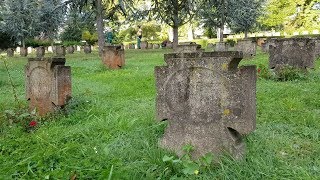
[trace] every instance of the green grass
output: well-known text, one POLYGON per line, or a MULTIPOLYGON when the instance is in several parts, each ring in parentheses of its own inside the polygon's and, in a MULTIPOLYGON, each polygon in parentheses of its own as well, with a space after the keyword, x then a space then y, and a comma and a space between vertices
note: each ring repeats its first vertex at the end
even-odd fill
MULTIPOLYGON (((0 179, 67 179, 75 174, 80 179, 107 179, 111 175, 113 179, 168 179, 172 178, 189 179, 319 179, 320 173, 320 65, 318 60, 315 69, 308 76, 306 80, 279 82, 272 80, 258 79, 257 84, 257 130, 246 137, 247 151, 246 158, 242 161, 235 161, 225 156, 221 162, 210 167, 201 169, 199 175, 183 175, 181 165, 171 165, 162 161, 163 157, 172 153, 158 147, 158 140, 163 134, 166 124, 156 122, 155 117, 155 92, 154 66, 164 65, 163 54, 170 50, 126 50, 126 68, 119 70, 106 70, 102 65, 96 52, 90 55, 79 54, 67 55, 67 65, 72 66, 73 99, 68 107, 66 115, 60 114, 42 120, 40 126, 37 130, 28 133, 18 124, 8 125, 4 116, 4 110, 16 110, 21 103, 23 108, 27 107, 24 89, 24 67, 27 59, 16 57, 8 59, 8 64, 16 89, 20 103, 15 101, 3 61, 0 62, 0 113, 2 124, 0 128, 0 179)), ((242 64, 268 64, 268 56, 259 52, 253 60, 244 60, 242 64)))

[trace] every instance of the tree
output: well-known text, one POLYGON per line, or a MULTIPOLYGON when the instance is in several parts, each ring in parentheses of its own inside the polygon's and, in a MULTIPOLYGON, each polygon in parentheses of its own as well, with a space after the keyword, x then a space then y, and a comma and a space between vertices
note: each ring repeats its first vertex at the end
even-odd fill
POLYGON ((10 35, 16 42, 21 42, 22 47, 25 47, 25 39, 28 37, 32 37, 36 34, 37 26, 39 22, 39 18, 37 18, 37 8, 36 10, 37 5, 37 1, 35 0, 22 0, 14 1, 10 0, 6 0, 3 2, 3 6, 4 5, 2 14, 3 16, 3 20, 2 31, 3 31, 10 35))
POLYGON ((258 17, 260 16, 261 11, 261 7, 263 0, 230 0, 229 7, 230 5, 231 19, 231 27, 233 31, 238 32, 244 32, 245 34, 245 38, 249 37, 248 36, 248 32, 256 25, 258 17))
POLYGON ((155 12, 161 20, 171 27, 172 27, 173 31, 173 48, 175 48, 178 44, 178 28, 183 25, 192 20, 196 13, 198 9, 199 3, 198 1, 190 0, 154 0, 154 10, 155 12))
POLYGON ((220 42, 223 42, 223 31, 224 27, 226 24, 230 24, 231 20, 230 7, 232 7, 228 5, 233 1, 229 2, 229 0, 204 0, 204 2, 201 7, 199 11, 199 15, 202 17, 202 21, 204 24, 206 28, 210 28, 214 27, 216 28, 220 28, 220 42))
POLYGON ((58 8, 56 7, 62 3, 61 0, 46 0, 44 1, 38 1, 38 12, 37 12, 39 20, 38 28, 43 38, 45 38, 54 39, 58 33, 58 31, 64 21, 64 17, 65 11, 63 7, 58 8))

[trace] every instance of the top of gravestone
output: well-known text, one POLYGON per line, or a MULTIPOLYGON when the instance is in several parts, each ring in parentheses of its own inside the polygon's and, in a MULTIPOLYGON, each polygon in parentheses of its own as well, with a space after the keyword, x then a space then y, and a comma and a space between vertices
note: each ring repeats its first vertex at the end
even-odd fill
POLYGON ((243 58, 243 52, 239 51, 216 51, 212 52, 199 52, 181 53, 172 53, 164 54, 165 59, 172 58, 193 58, 210 57, 226 57, 239 58, 243 58))

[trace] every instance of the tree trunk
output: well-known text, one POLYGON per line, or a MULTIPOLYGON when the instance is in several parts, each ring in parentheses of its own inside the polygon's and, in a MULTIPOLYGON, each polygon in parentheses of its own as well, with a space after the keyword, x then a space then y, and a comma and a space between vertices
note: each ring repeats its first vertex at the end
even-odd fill
POLYGON ((220 28, 220 32, 218 33, 220 33, 219 42, 223 42, 223 36, 224 32, 223 34, 224 30, 224 24, 222 24, 220 28))
POLYGON ((98 40, 99 51, 99 55, 102 56, 103 50, 105 43, 104 37, 104 33, 103 30, 104 32, 103 17, 103 13, 102 0, 96 0, 96 22, 97 26, 98 40))
POLYGON ((245 39, 249 38, 248 37, 248 31, 245 31, 245 39))
POLYGON ((173 28, 173 49, 175 49, 177 47, 178 43, 178 27, 176 26, 174 27, 173 28))

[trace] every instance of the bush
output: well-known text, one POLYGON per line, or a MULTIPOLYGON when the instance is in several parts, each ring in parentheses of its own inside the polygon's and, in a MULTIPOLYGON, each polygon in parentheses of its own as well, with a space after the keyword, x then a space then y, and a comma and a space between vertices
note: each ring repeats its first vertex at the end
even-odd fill
POLYGON ((227 41, 227 45, 228 44, 232 47, 234 47, 236 43, 237 42, 233 39, 227 39, 226 43, 227 41))
POLYGON ((11 38, 9 34, 0 32, 0 43, 1 41, 0 45, 0 49, 4 49, 11 48, 15 47, 15 43, 14 42, 11 38))
POLYGON ((94 45, 98 40, 98 34, 96 33, 91 34, 90 32, 86 30, 87 31, 83 31, 82 34, 82 40, 84 40, 90 45, 94 45))
POLYGON ((76 45, 81 45, 81 42, 73 41, 64 41, 62 44, 66 47, 76 45))
POLYGON ((63 32, 61 35, 61 40, 64 41, 75 41, 80 42, 81 40, 82 34, 82 30, 78 28, 75 28, 68 26, 63 32))
POLYGON ((275 68, 275 72, 277 80, 284 81, 301 80, 306 79, 306 70, 302 70, 288 65, 283 65, 285 66, 280 66, 275 68))
POLYGON ((53 41, 47 40, 41 40, 31 39, 27 39, 25 42, 25 46, 28 47, 33 47, 33 48, 41 46, 50 46, 52 42, 53 41))

